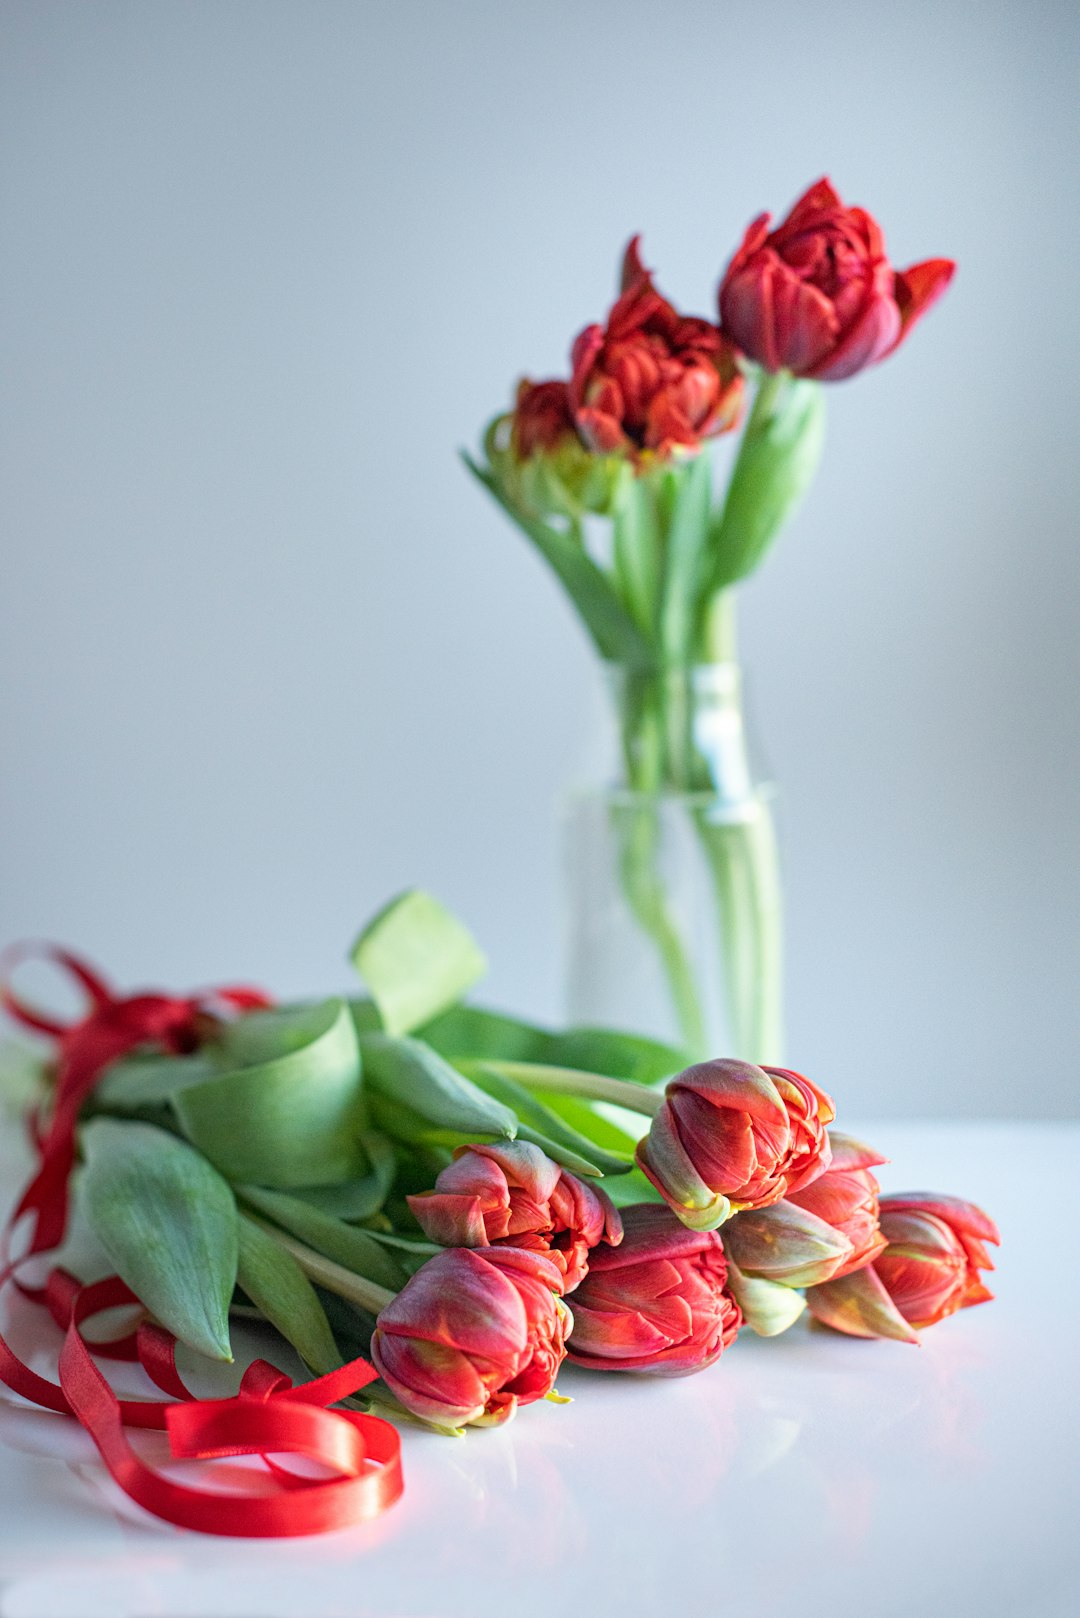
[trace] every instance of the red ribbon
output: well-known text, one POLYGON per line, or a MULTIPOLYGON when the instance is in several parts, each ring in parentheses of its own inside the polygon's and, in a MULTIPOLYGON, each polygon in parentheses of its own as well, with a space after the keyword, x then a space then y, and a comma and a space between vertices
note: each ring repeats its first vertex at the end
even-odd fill
POLYGON ((68 1226, 70 1174, 75 1160, 75 1130, 80 1108, 107 1067, 136 1046, 151 1044, 177 1054, 196 1048, 201 1024, 216 1006, 243 1013, 272 1003, 258 990, 232 986, 184 999, 151 993, 118 998, 92 968, 71 953, 50 945, 23 945, 0 956, 0 1004, 17 1022, 57 1042, 55 1103, 47 1127, 36 1113, 30 1120, 38 1166, 4 1232, 0 1268, 0 1294, 11 1283, 27 1298, 47 1309, 65 1333, 56 1384, 32 1371, 0 1334, 0 1380, 27 1401, 77 1418, 92 1438, 114 1480, 139 1506, 176 1525, 219 1535, 269 1537, 305 1535, 348 1526, 380 1514, 403 1490, 399 1435, 388 1422, 361 1413, 329 1408, 375 1379, 377 1372, 362 1357, 306 1384, 296 1385, 284 1373, 261 1359, 249 1366, 236 1396, 220 1400, 198 1400, 185 1386, 176 1368, 174 1336, 145 1318, 135 1331, 108 1343, 87 1343, 80 1328, 96 1313, 140 1302, 116 1275, 85 1286, 57 1266, 38 1289, 17 1279, 24 1264, 59 1247, 68 1226), (128 1440, 125 1426, 165 1430, 176 1461, 256 1454, 266 1465, 260 1493, 240 1494, 183 1485, 142 1459, 128 1440), (34 955, 50 960, 79 982, 90 1002, 86 1016, 67 1026, 23 1003, 9 987, 13 966, 34 955), (93 1356, 137 1361, 169 1401, 119 1400, 93 1356), (328 1479, 299 1475, 270 1457, 292 1453, 317 1462, 335 1474, 328 1479), (18 1260, 9 1258, 12 1230, 23 1218, 31 1219, 30 1242, 18 1260))

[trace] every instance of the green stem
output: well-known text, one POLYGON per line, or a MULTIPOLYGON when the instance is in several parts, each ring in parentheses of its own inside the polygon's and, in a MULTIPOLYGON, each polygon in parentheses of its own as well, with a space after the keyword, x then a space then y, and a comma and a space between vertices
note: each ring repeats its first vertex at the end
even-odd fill
POLYGON ((293 1257, 310 1280, 352 1303, 376 1315, 394 1298, 395 1293, 364 1278, 328 1259, 286 1234, 268 1222, 249 1213, 247 1217, 257 1224, 285 1251, 293 1257))
POLYGON ((703 661, 714 663, 737 662, 737 644, 734 588, 727 587, 715 592, 708 602, 703 633, 703 661))
POLYGON ((780 884, 774 832, 768 805, 759 795, 749 807, 747 820, 728 824, 710 821, 708 809, 694 810, 695 823, 713 882, 724 971, 728 1016, 736 1057, 773 1066, 781 1060, 782 1028, 782 945, 780 884))
POLYGON ((610 1103, 651 1117, 656 1115, 664 1103, 665 1093, 632 1082, 569 1068, 522 1062, 486 1060, 483 1065, 530 1090, 571 1095, 585 1099, 610 1103))

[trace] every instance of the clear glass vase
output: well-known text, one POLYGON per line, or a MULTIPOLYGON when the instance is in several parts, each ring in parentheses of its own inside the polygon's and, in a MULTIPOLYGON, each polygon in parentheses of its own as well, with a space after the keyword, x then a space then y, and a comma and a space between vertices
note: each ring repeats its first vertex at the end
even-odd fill
POLYGON ((567 803, 564 827, 568 930, 568 1012, 572 1022, 625 1028, 678 1045, 695 1057, 733 1055, 761 1063, 781 1060, 781 897, 769 786, 755 777, 748 752, 740 670, 734 660, 660 670, 607 666, 611 742, 604 784, 575 792, 567 803))

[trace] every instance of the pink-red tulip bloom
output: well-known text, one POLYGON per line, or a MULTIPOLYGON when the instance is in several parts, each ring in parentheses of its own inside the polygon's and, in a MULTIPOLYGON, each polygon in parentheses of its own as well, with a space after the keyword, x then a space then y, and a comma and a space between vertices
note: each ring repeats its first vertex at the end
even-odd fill
POLYGON ((407 1198, 412 1211, 428 1238, 447 1246, 482 1247, 505 1244, 542 1253, 558 1265, 567 1292, 585 1275, 590 1250, 603 1240, 613 1246, 621 1240, 621 1220, 606 1193, 568 1173, 531 1142, 515 1141, 459 1147, 453 1162, 439 1174, 433 1190, 407 1198))
POLYGON ((727 1266, 721 1241, 717 1233, 688 1231, 662 1204, 640 1204, 624 1209, 624 1241, 617 1247, 602 1245, 591 1255, 588 1275, 573 1295, 574 1326, 568 1344, 568 1358, 591 1369, 631 1371, 673 1376, 687 1374, 713 1363, 736 1336, 742 1320, 738 1306, 726 1290, 727 1266))
POLYGON ((812 185, 777 229, 769 231, 771 216, 764 212, 749 227, 723 278, 719 298, 722 329, 738 348, 768 371, 788 370, 797 375, 829 382, 845 379, 893 352, 947 287, 956 268, 952 260, 933 259, 897 272, 889 263, 880 226, 866 210, 845 206, 827 178, 812 185))
POLYGON ((713 1229, 736 1211, 767 1206, 811 1183, 829 1167, 830 1149, 826 1126, 835 1116, 831 1099, 811 1081, 790 1070, 760 1067, 732 1059, 719 1059, 692 1066, 668 1082, 665 1101, 636 1152, 639 1166, 684 1223, 694 1229, 713 1229))
POLYGON ((845 1135, 830 1130, 832 1157, 829 1169, 809 1185, 788 1194, 788 1200, 797 1207, 816 1216, 847 1239, 851 1252, 828 1279, 835 1279, 860 1269, 874 1260, 887 1244, 879 1224, 879 1184, 870 1169, 887 1161, 880 1154, 845 1135))
POLYGON ((927 1193, 903 1193, 880 1199, 880 1226, 887 1245, 868 1267, 807 1291, 807 1305, 816 1318, 835 1329, 857 1336, 884 1336, 916 1341, 913 1328, 926 1328, 959 1310, 991 1299, 980 1272, 994 1268, 985 1244, 1000 1241, 995 1224, 977 1207, 960 1199, 927 1193))
POLYGON ((548 1396, 563 1358, 571 1317, 561 1298, 562 1274, 543 1254, 507 1247, 480 1249, 450 1249, 431 1258, 380 1313, 371 1346, 371 1359, 392 1393, 411 1413, 439 1425, 498 1424, 510 1418, 518 1407, 548 1396))
POLYGON ((621 294, 609 313, 606 325, 588 325, 573 344, 569 397, 574 419, 584 443, 595 452, 652 453, 662 458, 677 450, 696 452, 705 440, 736 426, 741 413, 744 385, 733 346, 710 321, 680 315, 658 291, 640 259, 637 236, 629 243, 624 257, 621 294))

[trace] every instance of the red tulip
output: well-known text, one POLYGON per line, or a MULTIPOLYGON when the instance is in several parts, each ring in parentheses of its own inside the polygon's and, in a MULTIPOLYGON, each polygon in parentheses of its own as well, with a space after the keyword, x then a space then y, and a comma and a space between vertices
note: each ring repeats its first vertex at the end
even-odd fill
POLYGON ((548 1396, 565 1353, 564 1338, 570 1324, 569 1312, 561 1300, 562 1276, 556 1266, 541 1254, 508 1247, 475 1250, 451 1249, 432 1257, 380 1313, 371 1346, 371 1359, 393 1394, 413 1414, 438 1425, 497 1424, 511 1418, 517 1407, 548 1396))
POLYGON ((519 385, 515 408, 511 420, 511 447, 518 460, 526 460, 535 453, 555 450, 569 440, 578 440, 571 408, 568 383, 556 380, 548 380, 536 383, 523 379, 519 385))
POLYGON ((597 453, 625 451, 635 455, 648 451, 663 459, 676 450, 695 451, 706 439, 733 428, 740 417, 744 384, 733 347, 712 322, 680 315, 653 285, 651 274, 642 265, 636 236, 625 250, 620 297, 610 311, 606 326, 588 325, 573 343, 570 401, 577 427, 585 443, 597 453))
POLYGON ((788 1200, 799 1208, 816 1216, 845 1237, 851 1245, 851 1253, 828 1279, 835 1279, 861 1269, 878 1255, 887 1244, 879 1226, 878 1198, 879 1184, 869 1168, 887 1161, 872 1149, 836 1131, 830 1131, 832 1159, 829 1169, 809 1185, 788 1195, 788 1200))
POLYGON ((683 1222, 693 1229, 713 1229, 740 1209, 764 1207, 809 1184, 829 1167, 830 1147, 825 1125, 832 1121, 834 1109, 830 1098, 809 1080, 791 1070, 764 1068, 732 1059, 718 1059, 690 1067, 667 1084, 666 1099, 637 1151, 637 1163, 683 1222))
POLYGON ((726 1290, 727 1266, 720 1238, 714 1231, 696 1232, 686 1229, 665 1206, 641 1203, 623 1210, 625 1237, 620 1246, 600 1245, 591 1256, 588 1275, 573 1295, 574 1326, 567 1347, 569 1359, 591 1369, 647 1372, 660 1375, 684 1375, 713 1363, 736 1336, 742 1320, 738 1306, 726 1290))
POLYGON ((860 1336, 887 1336, 915 1342, 914 1329, 935 1324, 958 1310, 992 1299, 979 1272, 994 1268, 985 1243, 999 1243, 998 1229, 982 1210, 960 1199, 923 1192, 890 1195, 880 1200, 880 1225, 887 1245, 867 1268, 808 1290, 805 1298, 814 1317, 838 1330, 860 1336))
POLYGON ((606 1193, 581 1181, 549 1159, 540 1147, 521 1141, 458 1148, 454 1162, 439 1174, 434 1190, 407 1198, 412 1211, 428 1238, 448 1246, 483 1247, 502 1244, 543 1253, 556 1264, 563 1276, 566 1292, 576 1286, 586 1272, 589 1251, 603 1240, 615 1246, 621 1239, 621 1220, 606 1193))
POLYGON ((769 232, 770 214, 762 214, 751 224, 723 279, 719 296, 722 328, 733 343, 768 371, 789 370, 797 375, 827 381, 846 379, 891 353, 947 287, 957 266, 949 259, 930 260, 898 272, 889 264, 880 227, 864 209, 846 207, 825 177, 807 191, 780 226, 769 232))

